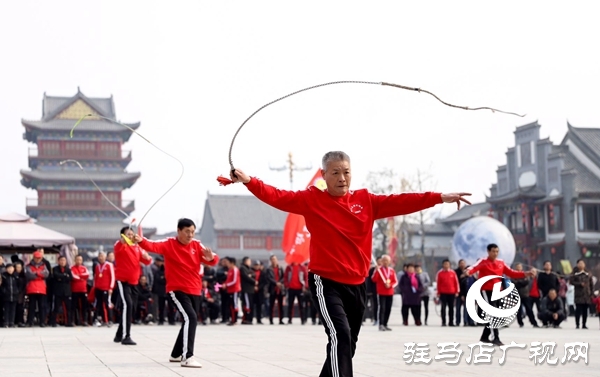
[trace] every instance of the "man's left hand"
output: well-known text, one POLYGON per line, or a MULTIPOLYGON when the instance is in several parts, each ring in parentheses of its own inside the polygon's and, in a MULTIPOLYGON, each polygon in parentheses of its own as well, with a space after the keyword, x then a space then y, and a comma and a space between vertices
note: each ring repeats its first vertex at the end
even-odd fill
POLYGON ((441 194, 441 198, 444 203, 457 203, 457 209, 460 209, 461 203, 462 202, 463 202, 470 205, 472 203, 463 197, 465 196, 469 196, 472 194, 470 193, 466 193, 462 192, 460 193, 455 193, 441 194))
POLYGON ((212 261, 214 259, 214 255, 211 248, 210 247, 204 246, 204 247, 202 250, 204 259, 208 261, 212 261))

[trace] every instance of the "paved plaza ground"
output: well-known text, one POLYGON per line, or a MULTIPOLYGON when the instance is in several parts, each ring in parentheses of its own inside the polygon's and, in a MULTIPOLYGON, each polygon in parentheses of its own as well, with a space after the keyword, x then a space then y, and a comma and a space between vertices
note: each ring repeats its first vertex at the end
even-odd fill
MULTIPOLYGON (((291 325, 236 326, 212 325, 198 327, 196 354, 204 366, 200 369, 181 368, 179 363, 168 363, 168 357, 179 326, 133 326, 132 338, 139 343, 136 347, 113 343, 115 328, 32 328, 0 329, 0 375, 9 377, 30 376, 40 377, 79 376, 148 376, 273 377, 318 376, 325 354, 326 337, 322 327, 309 324, 302 326, 298 323, 291 325)), ((469 346, 479 339, 481 327, 440 327, 440 319, 432 309, 428 327, 401 326, 399 308, 394 308, 391 321, 392 332, 380 332, 368 321, 362 329, 354 362, 356 376, 430 376, 451 375, 491 377, 495 376, 540 375, 556 377, 561 376, 600 376, 600 335, 598 317, 589 318, 588 330, 576 330, 572 316, 560 329, 534 329, 529 325, 520 330, 516 323, 501 332, 501 339, 506 345, 512 341, 527 344, 526 349, 508 349, 504 365, 498 365, 503 352, 497 346, 492 356, 492 363, 475 365, 473 358, 468 364, 469 346), (448 365, 443 361, 432 360, 430 364, 407 364, 403 358, 407 342, 429 343, 431 357, 438 355, 437 342, 458 342, 463 353, 458 365, 448 365), (535 365, 533 360, 529 359, 531 342, 557 342, 554 355, 558 360, 556 365, 535 365), (561 363, 564 353, 564 343, 579 341, 589 343, 588 365, 582 361, 561 363)))

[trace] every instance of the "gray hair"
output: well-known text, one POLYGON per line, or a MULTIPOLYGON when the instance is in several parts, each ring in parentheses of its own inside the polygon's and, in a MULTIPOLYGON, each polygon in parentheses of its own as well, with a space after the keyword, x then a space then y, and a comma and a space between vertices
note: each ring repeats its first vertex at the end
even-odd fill
POLYGON ((350 162, 350 158, 345 152, 341 151, 330 151, 325 154, 322 159, 322 168, 324 171, 329 163, 329 162, 336 161, 345 161, 350 162))

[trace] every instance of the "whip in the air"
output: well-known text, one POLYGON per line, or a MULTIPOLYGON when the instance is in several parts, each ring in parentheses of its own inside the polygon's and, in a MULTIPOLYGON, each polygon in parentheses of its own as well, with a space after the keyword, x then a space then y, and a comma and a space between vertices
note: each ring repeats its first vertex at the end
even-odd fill
MULTIPOLYGON (((316 85, 299 90, 286 95, 270 102, 260 107, 245 120, 236 131, 231 142, 228 155, 231 173, 235 175, 235 169, 232 158, 232 152, 234 143, 237 136, 246 123, 255 115, 266 107, 297 94, 310 90, 332 85, 343 84, 354 84, 375 85, 392 87, 416 92, 429 94, 444 105, 455 108, 466 110, 488 110, 495 112, 522 117, 526 116, 512 112, 505 111, 486 106, 482 107, 476 107, 472 108, 467 106, 458 106, 444 101, 432 92, 420 88, 410 87, 402 85, 384 82, 356 81, 335 81, 316 85)), ((223 176, 221 176, 216 179, 223 186, 233 183, 230 179, 223 176)))

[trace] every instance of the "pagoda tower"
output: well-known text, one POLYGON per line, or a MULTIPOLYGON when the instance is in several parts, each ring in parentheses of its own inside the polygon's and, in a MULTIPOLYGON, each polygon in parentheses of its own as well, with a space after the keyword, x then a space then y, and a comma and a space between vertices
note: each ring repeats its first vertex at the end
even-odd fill
MULTIPOLYGON (((106 200, 89 179, 93 179, 112 203, 129 215, 134 211, 134 201, 122 199, 122 192, 132 186, 140 176, 140 172, 128 172, 126 168, 132 159, 131 151, 123 150, 121 146, 131 138, 131 130, 100 117, 116 120, 113 98, 87 98, 79 89, 73 97, 57 97, 44 95, 42 105, 42 120, 21 120, 25 128, 24 139, 37 146, 29 149, 29 170, 21 170, 22 185, 37 191, 37 198, 26 198, 26 210, 28 215, 36 219, 40 225, 74 237, 80 250, 112 250, 114 242, 119 239, 119 231, 124 225, 125 216, 106 200), (80 123, 71 139, 69 132, 80 117, 91 114, 80 123), (69 159, 78 160, 84 168, 85 173, 73 161, 61 165, 60 162, 69 159)), ((144 228, 145 236, 151 236, 156 229, 144 228)), ((138 129, 141 122, 126 124, 131 128, 138 129)))

